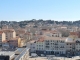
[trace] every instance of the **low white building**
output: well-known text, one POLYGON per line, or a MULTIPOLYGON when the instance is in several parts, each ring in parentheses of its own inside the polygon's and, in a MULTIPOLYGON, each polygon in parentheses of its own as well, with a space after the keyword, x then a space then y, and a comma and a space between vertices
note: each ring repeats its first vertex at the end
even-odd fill
POLYGON ((6 60, 4 59, 10 60, 14 60, 15 54, 14 52, 8 51, 0 51, 0 60, 6 60))
POLYGON ((29 48, 17 48, 17 50, 13 51, 0 51, 0 60, 6 60, 4 59, 9 60, 28 60, 29 58, 29 48))

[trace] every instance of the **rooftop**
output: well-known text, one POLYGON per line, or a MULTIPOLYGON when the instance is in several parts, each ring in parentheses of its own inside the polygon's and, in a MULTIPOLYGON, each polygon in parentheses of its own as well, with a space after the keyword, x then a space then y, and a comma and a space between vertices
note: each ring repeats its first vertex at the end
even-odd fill
POLYGON ((1 31, 6 32, 13 32, 15 30, 11 29, 4 29, 1 31))
POLYGON ((29 43, 33 43, 37 40, 31 40, 33 41, 29 41, 29 43))
POLYGON ((45 40, 66 40, 67 37, 45 37, 45 40))
POLYGON ((14 52, 10 51, 0 51, 0 55, 2 56, 6 56, 7 55, 11 57, 9 58, 14 58, 15 54, 14 52))
POLYGON ((15 58, 15 60, 19 60, 23 55, 24 54, 26 54, 24 53, 30 49, 28 48, 17 48, 19 49, 15 52, 17 52, 17 51, 21 53, 15 58))
POLYGON ((15 52, 15 54, 19 54, 26 48, 18 48, 15 52))
POLYGON ((16 53, 13 52, 11 51, 0 51, 0 55, 8 55, 10 56, 16 53))

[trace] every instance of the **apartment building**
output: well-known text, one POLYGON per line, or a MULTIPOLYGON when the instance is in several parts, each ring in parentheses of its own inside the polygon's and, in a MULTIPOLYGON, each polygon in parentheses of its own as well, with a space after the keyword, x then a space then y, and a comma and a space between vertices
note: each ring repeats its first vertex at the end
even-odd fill
POLYGON ((23 36, 23 37, 26 41, 27 42, 31 40, 33 36, 32 33, 28 32, 26 32, 23 36))
POLYGON ((4 40, 10 40, 8 39, 15 38, 16 37, 16 33, 15 30, 11 29, 2 29, 4 30, 0 30, 3 31, 5 33, 6 39, 4 40))
POLYGON ((16 30, 16 35, 20 37, 20 38, 24 38, 26 41, 26 42, 32 39, 32 33, 28 32, 24 29, 20 29, 22 30, 16 30))
POLYGON ((2 43, 6 38, 6 36, 4 32, 2 31, 0 31, 0 45, 2 45, 2 43))
POLYGON ((45 31, 41 32, 44 34, 42 35, 53 37, 62 37, 62 35, 59 31, 53 30, 55 31, 45 31))
POLYGON ((25 44, 25 40, 19 37, 15 37, 17 38, 13 38, 8 41, 9 45, 13 47, 23 47, 25 44))
POLYGON ((35 48, 36 49, 35 45, 36 47, 35 42, 36 44, 36 40, 31 40, 33 41, 27 42, 27 47, 32 49, 30 49, 31 54, 32 52, 36 52, 35 48))
POLYGON ((66 46, 65 41, 66 37, 62 38, 58 37, 44 37, 46 38, 42 38, 37 41, 36 42, 36 53, 40 53, 44 54, 42 53, 49 54, 65 54, 66 52, 66 48, 65 50, 66 46))
POLYGON ((26 31, 25 29, 16 29, 18 30, 14 30, 16 31, 16 35, 22 37, 23 39, 23 35, 27 32, 26 31))
MULTIPOLYGON (((52 34, 49 33, 47 34, 45 33, 46 34, 41 37, 38 40, 35 41, 35 43, 33 42, 35 45, 34 45, 35 50, 34 51, 36 51, 37 54, 45 54, 45 55, 49 55, 51 54, 54 55, 55 54, 55 55, 80 55, 80 37, 79 37, 79 34, 77 32, 70 32, 70 34, 69 37, 61 37, 61 34, 57 36, 55 36, 56 35, 58 34, 56 33, 52 35, 52 34), (54 36, 53 35, 54 35, 54 36)), ((32 49, 32 48, 31 49, 32 49)))

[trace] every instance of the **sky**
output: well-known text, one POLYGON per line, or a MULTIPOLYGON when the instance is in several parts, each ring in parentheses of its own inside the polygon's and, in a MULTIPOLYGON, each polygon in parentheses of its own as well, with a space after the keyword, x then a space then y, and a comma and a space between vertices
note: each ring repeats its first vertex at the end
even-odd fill
POLYGON ((49 20, 52 19, 50 20, 63 21, 73 21, 80 20, 80 0, 0 0, 0 22, 1 20, 6 21, 18 21, 29 20, 34 19, 38 20, 39 19, 49 20))

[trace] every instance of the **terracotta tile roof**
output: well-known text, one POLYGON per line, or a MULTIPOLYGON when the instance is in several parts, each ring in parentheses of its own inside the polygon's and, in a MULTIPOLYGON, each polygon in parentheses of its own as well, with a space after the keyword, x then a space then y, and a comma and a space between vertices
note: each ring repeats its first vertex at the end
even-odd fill
POLYGON ((8 40, 3 40, 2 43, 6 43, 7 41, 8 40))
POLYGON ((6 32, 13 32, 15 30, 9 29, 4 29, 1 31, 6 32))
POLYGON ((59 33, 59 31, 55 30, 51 31, 50 32, 54 34, 55 33, 59 33))
POLYGON ((30 32, 26 32, 25 35, 30 35, 30 32))
POLYGON ((53 30, 46 30, 42 31, 42 32, 46 33, 44 32, 49 32, 54 34, 55 33, 61 33, 59 31, 55 30, 51 31, 53 30))
POLYGON ((4 33, 2 32, 4 31, 0 31, 0 34, 4 33))
POLYGON ((23 29, 19 29, 15 31, 17 32, 16 33, 20 34, 24 34, 26 31, 23 29))
POLYGON ((9 39, 12 40, 18 40, 19 36, 18 36, 14 38, 9 39))
POLYGON ((33 41, 29 41, 28 43, 33 43, 37 41, 35 40, 31 40, 33 41))
POLYGON ((50 37, 46 36, 45 39, 46 40, 66 40, 67 37, 50 37))
POLYGON ((38 41, 36 42, 43 42, 44 41, 44 37, 40 37, 38 41))
POLYGON ((78 35, 78 33, 76 32, 70 32, 70 35, 78 35))

